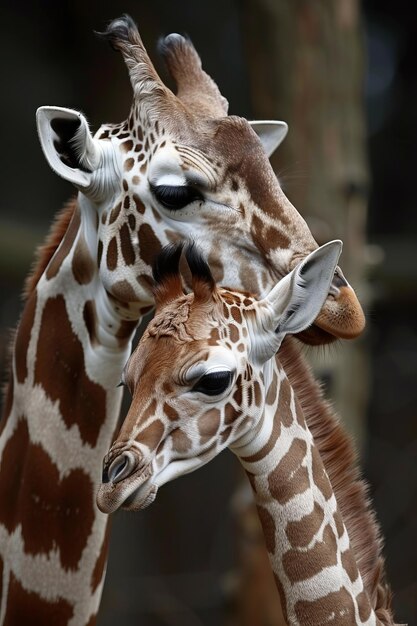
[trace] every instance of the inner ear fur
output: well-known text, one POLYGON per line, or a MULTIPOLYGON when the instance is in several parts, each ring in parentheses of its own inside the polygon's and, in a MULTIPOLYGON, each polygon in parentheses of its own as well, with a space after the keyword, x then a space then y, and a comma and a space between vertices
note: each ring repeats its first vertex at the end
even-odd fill
POLYGON ((97 141, 93 139, 87 121, 82 113, 69 109, 58 107, 40 107, 37 112, 37 122, 38 132, 42 148, 46 158, 52 169, 59 175, 81 189, 87 188, 91 182, 91 174, 99 164, 100 158, 100 150, 97 141))

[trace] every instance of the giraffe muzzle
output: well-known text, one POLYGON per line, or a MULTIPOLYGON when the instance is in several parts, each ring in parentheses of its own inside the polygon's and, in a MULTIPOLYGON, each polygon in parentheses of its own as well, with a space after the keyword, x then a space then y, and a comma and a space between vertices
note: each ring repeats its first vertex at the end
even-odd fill
POLYGON ((340 268, 337 266, 335 272, 330 288, 328 297, 320 313, 315 322, 318 327, 336 337, 343 339, 352 339, 358 336, 363 332, 365 325, 365 317, 361 306, 354 290, 344 276, 340 268))
POLYGON ((126 449, 126 446, 118 446, 105 457, 102 476, 102 482, 97 495, 97 506, 103 513, 110 514, 122 507, 137 510, 143 508, 152 502, 156 494, 156 490, 149 480, 153 474, 152 462, 135 449, 126 449))

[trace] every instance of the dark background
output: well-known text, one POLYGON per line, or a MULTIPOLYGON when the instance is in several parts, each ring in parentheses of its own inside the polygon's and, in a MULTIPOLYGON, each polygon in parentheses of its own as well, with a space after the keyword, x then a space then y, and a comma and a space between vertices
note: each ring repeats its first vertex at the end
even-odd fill
MULTIPOLYGON (((102 122, 124 120, 128 111, 132 94, 122 59, 91 33, 104 28, 108 20, 128 11, 138 23, 144 42, 154 59, 155 42, 160 35, 176 31, 189 33, 203 59, 205 68, 213 76, 230 104, 230 112, 251 118, 251 92, 242 33, 241 4, 238 0, 213 0, 209 3, 117 0, 111 3, 93 1, 23 3, 7 1, 2 3, 0 26, 2 96, 0 100, 2 142, 0 220, 0 358, 4 361, 8 329, 16 325, 20 310, 20 290, 37 244, 41 242, 55 213, 74 190, 51 172, 42 155, 35 130, 35 108, 48 103, 83 110, 95 131, 102 122)), ((378 263, 369 278, 370 296, 366 342, 370 358, 369 406, 364 421, 363 463, 386 542, 387 567, 395 598, 397 620, 417 624, 417 320, 417 209, 415 201, 417 120, 417 26, 413 3, 401 1, 367 0, 362 3, 363 33, 366 56, 365 110, 368 130, 367 142, 371 177, 367 237, 378 263)), ((213 464, 162 489, 155 504, 141 515, 117 514, 114 521, 112 550, 99 625, 116 623, 156 626, 161 624, 206 625, 225 623, 230 589, 234 583, 236 519, 231 499, 239 470, 228 452, 213 464)), ((303 178, 295 177, 285 190, 291 199, 291 185, 303 185, 303 178)), ((356 373, 347 372, 353 386, 356 373)), ((302 153, 296 167, 302 169, 302 153)))

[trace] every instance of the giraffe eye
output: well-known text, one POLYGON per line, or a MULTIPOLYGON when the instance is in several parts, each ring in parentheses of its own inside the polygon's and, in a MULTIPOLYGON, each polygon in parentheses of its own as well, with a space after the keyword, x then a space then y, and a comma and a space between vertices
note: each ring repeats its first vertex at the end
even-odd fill
POLYGON ((227 370, 228 371, 218 371, 209 373, 201 377, 192 390, 193 391, 204 393, 205 395, 212 396, 218 395, 225 391, 230 385, 232 378, 232 372, 227 370))
POLYGON ((191 203, 197 200, 203 200, 203 196, 195 187, 186 185, 177 186, 161 185, 156 186, 150 185, 153 194, 161 205, 170 210, 179 210, 191 203))

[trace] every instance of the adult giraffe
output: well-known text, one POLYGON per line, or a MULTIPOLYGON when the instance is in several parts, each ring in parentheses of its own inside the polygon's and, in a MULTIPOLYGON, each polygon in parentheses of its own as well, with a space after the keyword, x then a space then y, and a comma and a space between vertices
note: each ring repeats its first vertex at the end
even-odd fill
MULTIPOLYGON (((76 111, 45 106, 38 111, 38 129, 44 153, 53 170, 77 187, 79 194, 59 215, 26 288, 26 301, 13 346, 10 378, 0 436, 0 578, 2 589, 0 624, 45 623, 93 626, 103 585, 107 548, 107 518, 96 510, 94 493, 101 469, 101 460, 111 441, 120 409, 121 391, 115 388, 130 350, 131 337, 143 313, 152 306, 151 265, 155 254, 170 240, 191 236, 202 242, 218 281, 261 294, 317 246, 301 216, 284 196, 266 157, 277 146, 283 134, 282 123, 252 123, 227 115, 227 104, 210 78, 204 73, 198 56, 190 42, 175 34, 164 39, 162 51, 179 90, 176 97, 159 79, 130 17, 112 21, 104 36, 122 53, 129 70, 135 97, 127 120, 119 125, 104 124, 93 137, 83 116, 76 111)), ((354 293, 337 268, 325 306, 305 340, 322 343, 336 337, 353 337, 361 332, 365 320, 354 293)))
POLYGON ((283 350, 290 375, 275 356, 285 335, 299 333, 314 321, 325 299, 341 249, 341 242, 336 241, 316 249, 260 301, 244 292, 217 287, 208 266, 193 246, 185 251, 192 274, 192 293, 184 294, 179 268, 182 244, 166 249, 155 266, 157 311, 124 369, 123 380, 132 393, 132 404, 118 436, 104 460, 103 481, 96 499, 101 510, 109 514, 121 507, 130 510, 141 510, 153 502, 160 486, 207 463, 228 446, 244 466, 252 486, 281 603, 284 624, 306 626, 334 623, 340 626, 394 624, 388 595, 381 576, 381 560, 377 529, 356 468, 350 466, 352 451, 345 437, 335 442, 322 457, 316 443, 335 431, 335 425, 306 412, 290 379, 295 376, 301 378, 298 384, 308 396, 303 403, 315 405, 317 390, 296 349, 291 343, 283 350), (343 450, 344 454, 335 472, 332 458, 343 450))

